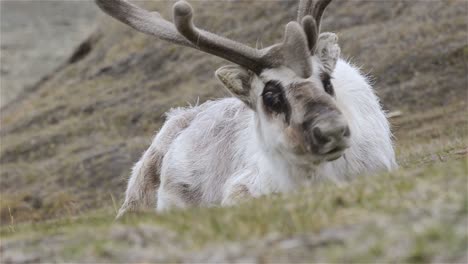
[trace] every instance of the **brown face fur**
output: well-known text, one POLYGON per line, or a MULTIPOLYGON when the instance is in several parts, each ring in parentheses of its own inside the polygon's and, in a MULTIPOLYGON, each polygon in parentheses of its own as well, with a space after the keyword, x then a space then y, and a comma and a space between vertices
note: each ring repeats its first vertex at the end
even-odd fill
MULTIPOLYGON (((294 51, 298 49, 305 48, 300 45, 291 45, 285 50, 285 62, 283 66, 267 69, 258 74, 237 66, 226 66, 221 68, 216 72, 216 76, 228 89, 234 95, 256 112, 257 118, 257 130, 263 145, 267 148, 279 152, 312 157, 317 160, 332 160, 338 158, 349 145, 350 132, 345 119, 336 104, 335 95, 330 75, 331 75, 338 59, 340 52, 335 34, 321 34, 316 53, 317 55, 310 58, 310 54, 301 54, 294 51), (299 69, 308 68, 305 72, 299 69)), ((303 44, 299 37, 294 43, 303 44)))
POLYGON ((334 93, 330 78, 327 74, 320 74, 320 81, 315 81, 307 79, 298 79, 297 80, 285 85, 278 81, 269 81, 264 84, 263 90, 259 99, 257 99, 263 114, 271 125, 263 125, 262 129, 264 134, 274 133, 275 130, 283 135, 276 135, 284 139, 279 141, 282 146, 277 146, 281 149, 286 149, 300 156, 308 154, 310 155, 324 157, 324 159, 335 159, 344 149, 348 147, 348 141, 350 133, 345 120, 340 111, 336 106, 334 93), (279 130, 274 128, 282 127, 279 130))

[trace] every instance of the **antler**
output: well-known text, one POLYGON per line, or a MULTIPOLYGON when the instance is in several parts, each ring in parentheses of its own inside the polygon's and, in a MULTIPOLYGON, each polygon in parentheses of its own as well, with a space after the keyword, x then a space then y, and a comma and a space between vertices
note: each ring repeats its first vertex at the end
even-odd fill
POLYGON ((323 14, 326 8, 332 0, 318 0, 314 6, 314 0, 301 0, 299 4, 298 12, 297 21, 302 24, 308 40, 310 50, 313 52, 315 49, 317 40, 320 33, 320 25, 323 14))
POLYGON ((255 72, 259 73, 266 68, 272 68, 277 64, 265 50, 258 50, 245 45, 203 30, 196 28, 192 21, 193 12, 191 6, 186 1, 178 1, 173 7, 173 13, 175 25, 161 17, 159 13, 155 12, 149 12, 124 0, 96 0, 97 5, 105 12, 115 18, 139 31, 173 43, 198 49, 225 59, 255 72))

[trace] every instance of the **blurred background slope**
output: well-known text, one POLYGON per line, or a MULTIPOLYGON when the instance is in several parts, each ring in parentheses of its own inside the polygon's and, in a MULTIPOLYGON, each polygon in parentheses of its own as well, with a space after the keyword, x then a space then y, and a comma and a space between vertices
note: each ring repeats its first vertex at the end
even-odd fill
MULTIPOLYGON (((137 160, 163 122, 163 115, 168 109, 226 96, 226 92, 213 76, 214 70, 227 62, 191 49, 175 46, 142 34, 100 13, 92 2, 2 2, 2 91, 3 103, 15 99, 1 109, 0 190, 2 195, 1 220, 6 224, 14 216, 16 222, 33 221, 78 214, 93 209, 112 206, 112 200, 120 201, 123 197, 126 181, 133 163, 137 160), (41 10, 39 21, 60 25, 54 26, 40 22, 25 25, 24 17, 35 20, 26 10, 30 8, 41 10), (64 10, 50 9, 43 4, 63 5, 64 10), (46 75, 45 79, 22 92, 23 88, 46 75), (19 24, 24 25, 26 34, 14 30, 19 24), (56 20, 56 12, 66 15, 56 20)), ((432 144, 432 139, 451 138, 466 133, 467 59, 468 55, 467 32, 467 2, 462 0, 426 1, 376 1, 355 0, 332 2, 325 16, 322 30, 338 32, 344 58, 361 67, 364 73, 369 73, 386 111, 403 111, 404 117, 394 124, 399 152, 399 162, 404 165, 412 162, 410 155, 403 152, 414 144, 432 144)), ((192 1, 195 11, 195 23, 201 27, 253 46, 260 40, 265 47, 282 39, 285 23, 295 18, 297 6, 296 1, 242 1, 192 1)), ((161 12, 164 17, 169 18, 172 1, 139 1, 139 5, 161 12)), ((449 143, 461 148, 465 145, 458 141, 449 143)), ((427 158, 430 152, 418 157, 418 162, 427 158)))
POLYGON ((1 64, 1 75, 0 84, 1 88, 0 99, 0 107, 14 99, 26 88, 35 84, 43 77, 55 69, 67 59, 75 47, 95 29, 95 19, 98 13, 92 1, 37 1, 29 0, 25 1, 4 0, 0 2, 0 15, 1 19, 0 30, 1 50, 0 54, 1 64))

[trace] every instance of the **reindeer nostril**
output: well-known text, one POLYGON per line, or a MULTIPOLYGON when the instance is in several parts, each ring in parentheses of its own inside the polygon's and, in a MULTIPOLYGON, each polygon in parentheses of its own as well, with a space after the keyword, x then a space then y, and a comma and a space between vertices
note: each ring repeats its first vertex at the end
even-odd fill
POLYGON ((313 130, 313 134, 316 141, 318 141, 315 143, 322 145, 328 143, 331 139, 325 135, 323 133, 319 127, 315 127, 313 130))
POLYGON ((344 137, 349 137, 351 133, 349 128, 347 125, 346 127, 343 134, 344 137))

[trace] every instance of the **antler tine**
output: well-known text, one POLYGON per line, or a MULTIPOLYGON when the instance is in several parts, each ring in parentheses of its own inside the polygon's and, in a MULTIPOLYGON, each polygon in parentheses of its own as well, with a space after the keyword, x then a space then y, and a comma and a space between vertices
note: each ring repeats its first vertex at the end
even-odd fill
POLYGON ((139 31, 173 43, 198 49, 225 59, 258 73, 262 70, 272 66, 273 62, 261 51, 206 31, 198 29, 193 25, 192 18, 193 13, 190 5, 184 1, 180 1, 175 4, 173 8, 175 25, 164 19, 156 12, 150 12, 128 2, 124 0, 95 0, 97 4, 104 12, 139 31))
POLYGON ((174 19, 175 25, 179 32, 181 34, 198 48, 203 51, 226 59, 239 65, 258 73, 263 69, 274 66, 272 62, 268 61, 261 50, 258 50, 245 45, 203 30, 196 28, 192 21, 193 15, 192 7, 186 2, 182 0, 177 2, 174 6, 174 19))
POLYGON ((318 38, 318 34, 319 34, 315 19, 312 16, 308 15, 302 19, 302 26, 306 34, 308 45, 309 50, 313 52, 314 50, 315 52, 316 43, 318 38))
POLYGON ((314 0, 301 0, 299 4, 298 13, 297 19, 299 23, 302 23, 305 32, 307 36, 309 47, 311 51, 315 50, 317 40, 320 33, 320 25, 323 14, 326 8, 332 0, 319 0, 314 4, 314 0))
POLYGON ((320 26, 323 14, 325 10, 332 0, 319 0, 316 4, 313 11, 313 17, 315 18, 317 26, 318 31, 320 34, 320 26))
POLYGON ((299 4, 297 19, 297 23, 301 23, 303 18, 308 15, 313 13, 312 6, 313 8, 313 0, 301 0, 299 4))
MULTIPOLYGON (((299 4, 297 20, 300 24, 305 16, 310 15, 314 18, 318 29, 320 29, 320 24, 322 16, 326 8, 330 3, 333 0, 318 0, 314 6, 314 0, 301 0, 299 4)), ((317 31, 320 32, 319 30, 317 31)))
POLYGON ((143 33, 155 36, 161 39, 181 45, 190 47, 194 47, 194 45, 178 33, 174 25, 170 22, 162 18, 157 12, 151 13, 137 6, 123 0, 95 0, 96 4, 107 14, 122 22, 143 33))

